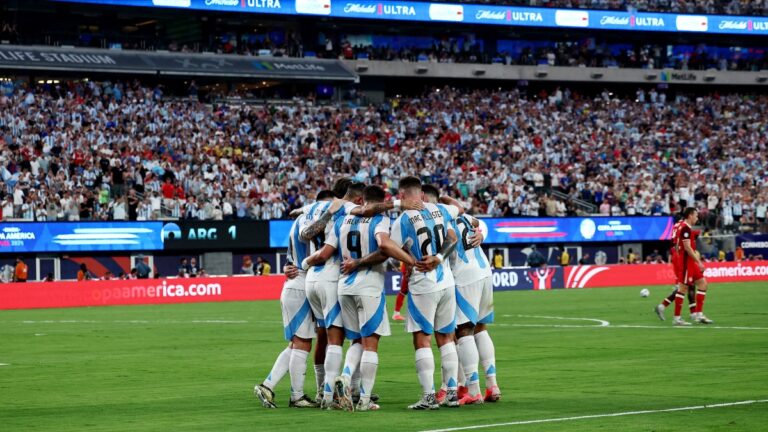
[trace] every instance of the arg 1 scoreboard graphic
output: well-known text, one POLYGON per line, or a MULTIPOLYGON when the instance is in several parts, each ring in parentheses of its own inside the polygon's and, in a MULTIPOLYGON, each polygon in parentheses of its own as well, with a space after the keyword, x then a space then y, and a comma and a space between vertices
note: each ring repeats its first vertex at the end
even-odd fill
POLYGON ((0 223, 0 253, 68 252, 129 251, 154 251, 163 249, 163 244, 161 236, 162 222, 86 222, 78 223, 72 222, 38 223, 30 223, 0 223))
POLYGON ((768 17, 724 15, 701 15, 572 9, 538 8, 465 3, 460 4, 428 2, 358 0, 53 0, 58 2, 184 9, 191 10, 336 17, 341 18, 431 22, 448 22, 486 25, 542 27, 547 28, 581 28, 599 30, 682 32, 720 34, 768 35, 768 17))

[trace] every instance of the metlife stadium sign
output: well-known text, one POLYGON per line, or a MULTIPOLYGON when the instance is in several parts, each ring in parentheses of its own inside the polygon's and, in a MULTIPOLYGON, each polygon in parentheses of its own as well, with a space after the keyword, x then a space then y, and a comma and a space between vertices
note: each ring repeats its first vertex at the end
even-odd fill
POLYGON ((580 28, 633 31, 691 32, 698 33, 768 35, 768 17, 758 17, 715 15, 699 15, 589 10, 537 8, 475 4, 462 4, 392 1, 350 0, 52 0, 60 2, 187 9, 232 12, 295 15, 324 16, 339 18, 353 18, 434 22, 448 22, 511 26, 527 26, 557 28, 580 28))

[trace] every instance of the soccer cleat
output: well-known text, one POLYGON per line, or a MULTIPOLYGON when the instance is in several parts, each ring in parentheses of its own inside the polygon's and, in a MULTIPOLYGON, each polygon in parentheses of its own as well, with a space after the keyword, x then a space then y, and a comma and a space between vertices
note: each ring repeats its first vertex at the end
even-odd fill
MULTIPOLYGON (((357 405, 360 399, 360 394, 358 393, 353 393, 352 396, 352 400, 355 405, 357 405)), ((379 398, 379 395, 373 392, 370 396, 370 400, 374 402, 378 402, 379 398)))
POLYGON ((434 392, 430 394, 425 395, 416 403, 408 406, 408 409, 415 410, 436 410, 440 408, 436 400, 434 392))
POLYGON ((665 321, 665 317, 664 312, 665 312, 665 308, 663 305, 659 304, 654 309, 654 311, 658 317, 661 321, 665 321))
POLYGON ((369 399, 367 402, 361 400, 357 403, 356 407, 356 411, 370 411, 379 410, 380 406, 369 399))
POLYGON ((457 394, 459 399, 461 399, 466 395, 468 394, 468 388, 465 386, 461 386, 461 384, 458 388, 458 392, 457 394))
POLYGON ((307 395, 303 395, 302 397, 296 400, 291 400, 289 403, 289 407, 296 408, 317 408, 318 404, 314 401, 307 395))
POLYGON ((338 397, 338 403, 341 408, 347 411, 352 412, 354 411, 354 404, 352 400, 350 378, 344 375, 340 375, 335 379, 334 384, 334 396, 338 397))
POLYGON ((444 401, 447 393, 446 389, 442 389, 442 388, 437 392, 436 397, 436 401, 438 404, 442 404, 444 401))
POLYGON ((399 312, 395 311, 392 316, 392 319, 396 321, 404 321, 405 319, 399 312))
POLYGON ((322 391, 318 391, 316 395, 315 402, 320 406, 322 405, 323 397, 324 399, 324 394, 322 391))
POLYGON ((704 315, 700 313, 698 316, 696 323, 697 322, 701 324, 714 324, 714 321, 710 319, 704 315))
POLYGON ((487 402, 496 402, 500 400, 501 398, 501 394, 500 390, 498 386, 493 386, 491 387, 486 389, 486 391, 484 401, 487 402))
POLYGON ((675 317, 673 321, 673 325, 676 326, 690 326, 693 325, 689 322, 683 320, 683 319, 679 317, 675 317))
POLYGON ((459 400, 459 405, 479 405, 484 403, 483 398, 481 394, 478 394, 474 396, 467 394, 459 400))
POLYGON ((270 389, 262 384, 257 384, 254 388, 254 395, 258 397, 262 404, 266 408, 278 408, 274 402, 274 392, 270 389))
POLYGON ((448 390, 443 401, 438 405, 452 408, 460 406, 459 401, 458 395, 456 390, 448 390))

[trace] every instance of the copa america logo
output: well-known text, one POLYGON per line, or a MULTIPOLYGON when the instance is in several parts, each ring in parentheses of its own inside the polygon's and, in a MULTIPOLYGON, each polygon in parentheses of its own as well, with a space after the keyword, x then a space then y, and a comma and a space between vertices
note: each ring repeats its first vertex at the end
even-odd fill
POLYGON ((582 236, 586 241, 592 239, 597 229, 596 225, 594 221, 590 219, 584 219, 580 225, 580 232, 582 236))

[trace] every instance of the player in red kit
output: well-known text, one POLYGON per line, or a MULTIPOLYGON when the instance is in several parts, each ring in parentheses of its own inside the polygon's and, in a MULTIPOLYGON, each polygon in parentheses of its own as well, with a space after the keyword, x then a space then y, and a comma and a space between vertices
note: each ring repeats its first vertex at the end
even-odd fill
MULTIPOLYGON (((673 273, 675 276, 675 281, 674 288, 671 294, 665 298, 661 303, 654 308, 654 312, 656 313, 660 320, 665 321, 664 311, 669 305, 674 303, 680 283, 681 283, 677 275, 681 273, 681 263, 675 245, 673 244, 670 250, 670 262, 673 267, 673 273)), ((688 287, 687 294, 689 305, 689 311, 692 318, 694 317, 696 304, 695 299, 695 289, 692 287, 688 287)), ((684 223, 682 218, 673 225, 672 235, 672 239, 676 238, 678 232, 684 223)), ((694 230, 692 240, 694 244, 699 233, 699 230, 694 230)))
POLYGON ((406 319, 401 315, 401 311, 405 298, 408 293, 408 279, 410 271, 404 263, 401 264, 401 269, 400 290, 397 295, 396 300, 395 307, 392 319, 398 321, 403 321, 406 319))
POLYGON ((680 283, 678 291, 675 297, 674 325, 683 326, 691 324, 682 320, 680 316, 683 302, 690 286, 696 286, 696 304, 693 319, 696 323, 709 324, 714 322, 703 315, 703 306, 707 291, 707 283, 704 277, 704 264, 695 249, 695 240, 693 226, 698 222, 698 211, 694 208, 686 208, 683 213, 683 221, 673 238, 673 243, 679 264, 673 267, 677 272, 676 277, 680 283))

